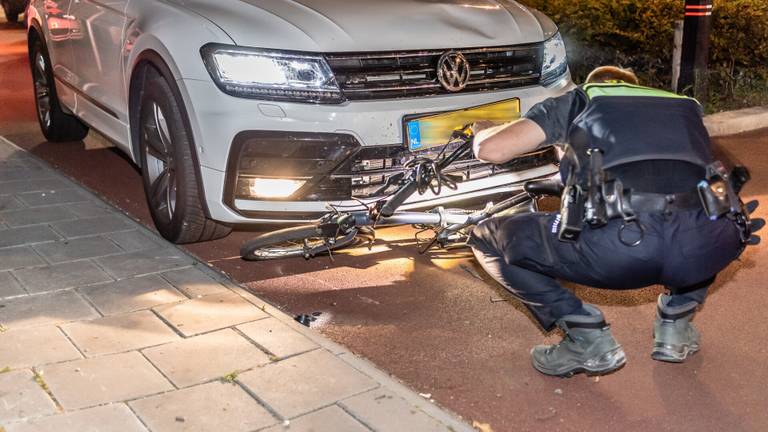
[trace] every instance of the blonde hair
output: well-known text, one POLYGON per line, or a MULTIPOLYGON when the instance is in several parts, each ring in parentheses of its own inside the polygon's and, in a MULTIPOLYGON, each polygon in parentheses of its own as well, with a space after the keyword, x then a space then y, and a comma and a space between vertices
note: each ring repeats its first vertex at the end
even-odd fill
POLYGON ((639 80, 631 69, 625 69, 614 66, 602 66, 593 70, 588 76, 585 83, 599 83, 622 82, 635 85, 639 85, 639 80))

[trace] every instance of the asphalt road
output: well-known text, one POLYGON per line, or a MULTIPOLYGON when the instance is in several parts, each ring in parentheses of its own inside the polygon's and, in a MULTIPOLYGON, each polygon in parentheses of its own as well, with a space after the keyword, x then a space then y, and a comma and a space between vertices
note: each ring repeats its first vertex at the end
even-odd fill
MULTIPOLYGON (((371 361, 420 392, 469 420, 489 424, 495 431, 532 430, 582 431, 587 430, 693 430, 768 431, 767 397, 768 369, 766 274, 764 265, 768 251, 765 246, 751 248, 719 277, 712 294, 696 321, 703 334, 703 350, 684 365, 661 364, 650 359, 654 306, 660 287, 620 292, 574 287, 587 301, 601 306, 628 355, 628 365, 615 374, 599 378, 580 376, 567 380, 542 376, 531 368, 528 353, 533 344, 556 341, 558 334, 544 334, 514 300, 499 290, 466 253, 433 253, 420 257, 416 252, 411 228, 381 229, 374 250, 358 249, 337 255, 334 261, 322 257, 309 262, 299 259, 265 263, 247 263, 237 257, 238 246, 254 233, 236 232, 222 240, 187 247, 190 251, 290 314, 321 312, 316 329, 371 361)), ((46 143, 36 124, 23 28, 0 23, 0 133, 90 188, 141 221, 151 226, 137 169, 117 151, 83 143, 46 143)), ((744 195, 768 201, 768 130, 717 141, 750 166, 755 178, 744 195)))

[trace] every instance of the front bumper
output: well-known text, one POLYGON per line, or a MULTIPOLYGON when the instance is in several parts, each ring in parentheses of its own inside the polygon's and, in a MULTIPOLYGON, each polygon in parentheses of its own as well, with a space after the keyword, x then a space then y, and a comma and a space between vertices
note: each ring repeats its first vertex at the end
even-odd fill
MULTIPOLYGON (((476 93, 408 99, 350 102, 340 105, 320 105, 266 102, 236 98, 224 94, 211 82, 182 79, 181 83, 200 162, 203 187, 209 216, 218 221, 235 224, 282 222, 304 222, 315 219, 327 211, 328 202, 340 206, 361 207, 358 201, 346 199, 325 201, 311 200, 257 200, 236 198, 232 192, 232 155, 237 136, 245 131, 271 131, 281 133, 300 133, 308 131, 320 134, 340 134, 353 138, 360 148, 367 151, 377 148, 393 148, 402 144, 402 119, 406 115, 447 111, 480 105, 514 97, 520 98, 522 112, 546 98, 560 95, 574 87, 568 76, 560 82, 548 88, 535 86, 505 91, 476 93)), ((428 193, 422 196, 413 196, 402 209, 429 207, 460 199, 480 197, 520 189, 520 183, 530 179, 548 176, 557 171, 553 163, 526 167, 462 183, 456 191, 436 197, 428 193)))
MULTIPOLYGON (((405 171, 404 164, 415 157, 437 158, 439 149, 416 152, 410 152, 401 145, 379 146, 360 146, 352 135, 319 133, 286 133, 278 131, 251 131, 238 134, 232 146, 225 182, 224 203, 237 213, 248 218, 308 220, 319 218, 331 207, 357 210, 382 198, 381 190, 389 177, 405 171), (285 198, 273 198, 267 201, 257 201, 252 194, 261 192, 274 193, 274 186, 265 190, 252 186, 252 180, 262 178, 301 181, 302 186, 285 198), (274 210, 277 205, 281 206, 279 212, 274 210)), ((455 162, 443 172, 460 178, 459 189, 454 191, 444 188, 438 196, 432 193, 414 196, 407 200, 404 209, 413 209, 433 206, 437 203, 475 198, 519 188, 522 181, 551 173, 558 159, 555 149, 550 147, 521 156, 504 165, 497 166, 466 157, 455 162)))

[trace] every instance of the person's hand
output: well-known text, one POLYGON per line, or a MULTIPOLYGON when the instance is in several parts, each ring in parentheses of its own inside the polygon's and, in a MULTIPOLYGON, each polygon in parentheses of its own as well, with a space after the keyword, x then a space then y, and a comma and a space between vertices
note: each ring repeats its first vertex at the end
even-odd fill
POLYGON ((473 134, 476 135, 481 131, 487 129, 488 129, 497 125, 495 122, 487 120, 483 120, 481 121, 475 122, 471 127, 473 134))

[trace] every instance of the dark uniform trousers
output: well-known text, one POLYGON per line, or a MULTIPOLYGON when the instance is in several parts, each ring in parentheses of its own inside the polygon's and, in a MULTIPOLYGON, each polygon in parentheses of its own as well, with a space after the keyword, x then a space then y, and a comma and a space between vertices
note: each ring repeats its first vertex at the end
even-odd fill
MULTIPOLYGON (((645 231, 641 243, 634 247, 623 244, 618 235, 624 221, 615 218, 602 228, 585 227, 576 243, 558 241, 559 213, 531 213, 489 219, 475 229, 470 239, 470 244, 484 269, 529 308, 544 329, 550 329, 560 317, 579 311, 582 306, 581 300, 558 283, 558 279, 598 288, 617 289, 633 289, 661 283, 671 290, 676 305, 694 301, 702 303, 715 276, 743 251, 737 226, 727 217, 712 221, 699 209, 668 214, 644 213, 639 215, 639 221, 645 231)), ((634 224, 624 228, 623 237, 625 243, 632 243, 639 239, 640 230, 634 224)))

